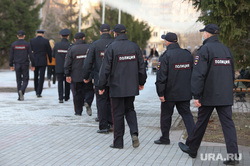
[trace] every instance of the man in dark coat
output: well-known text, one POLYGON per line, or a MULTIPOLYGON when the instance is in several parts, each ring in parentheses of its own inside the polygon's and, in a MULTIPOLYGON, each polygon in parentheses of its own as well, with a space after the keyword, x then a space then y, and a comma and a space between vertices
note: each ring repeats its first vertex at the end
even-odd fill
POLYGON ((139 142, 138 135, 139 134, 136 113, 134 109, 134 100, 136 95, 139 95, 139 90, 143 89, 147 77, 144 62, 141 51, 139 47, 136 43, 129 41, 126 35, 126 28, 121 24, 117 24, 114 28, 114 32, 115 40, 109 45, 105 51, 104 58, 99 74, 99 94, 103 94, 108 81, 109 81, 110 93, 112 108, 113 123, 114 129, 114 140, 112 145, 109 146, 112 148, 117 148, 122 149, 124 145, 123 141, 123 137, 125 128, 124 123, 124 115, 130 128, 130 135, 131 133, 133 147, 135 148, 139 146, 139 142))
POLYGON ((165 51, 160 61, 160 67, 157 73, 156 86, 158 95, 160 99, 161 103, 161 118, 160 122, 162 135, 159 140, 154 141, 154 143, 159 144, 170 144, 169 133, 171 125, 173 111, 175 106, 182 117, 188 133, 190 135, 194 126, 194 122, 192 114, 190 110, 190 101, 192 96, 191 93, 191 76, 193 64, 193 57, 189 51, 181 48, 180 47, 177 41, 177 34, 169 32, 165 35, 162 35, 162 39, 164 39, 167 47, 167 51, 165 51))
POLYGON ((200 30, 203 34, 202 38, 204 39, 203 46, 199 49, 194 61, 194 65, 191 82, 192 92, 195 100, 194 101, 195 106, 199 107, 198 115, 198 119, 194 128, 191 135, 189 135, 186 141, 186 145, 180 142, 179 146, 183 152, 188 153, 190 157, 194 158, 197 156, 197 152, 199 148, 212 112, 216 108, 222 127, 227 149, 228 157, 232 156, 222 163, 228 165, 233 165, 239 163, 238 159, 238 149, 236 131, 234 123, 232 119, 233 92, 234 78, 234 63, 233 56, 231 52, 227 47, 220 43, 218 37, 219 31, 219 27, 214 24, 208 24, 205 28, 200 30))
POLYGON ((18 40, 12 43, 10 51, 9 64, 11 70, 16 72, 16 78, 18 94, 18 100, 20 101, 24 100, 24 94, 28 84, 29 78, 29 72, 30 60, 32 65, 31 70, 34 71, 34 60, 30 45, 27 41, 23 40, 25 39, 25 32, 21 30, 19 32, 18 30, 17 36, 18 40))
POLYGON ((64 73, 64 67, 65 59, 68 49, 72 44, 68 41, 69 37, 70 31, 69 29, 64 29, 59 32, 62 39, 61 41, 56 43, 54 48, 53 49, 52 55, 55 59, 56 60, 55 71, 57 76, 58 82, 58 87, 59 103, 63 103, 63 97, 65 101, 68 101, 70 97, 70 85, 67 81, 66 83, 66 77, 64 73))
POLYGON ((99 95, 98 83, 99 81, 99 72, 104 56, 104 51, 107 45, 110 44, 113 40, 110 34, 111 34, 110 26, 107 24, 102 24, 100 28, 100 35, 101 33, 100 39, 92 43, 89 50, 87 57, 84 63, 84 70, 83 68, 84 74, 84 82, 86 83, 92 80, 88 80, 93 69, 94 67, 94 81, 96 94, 96 98, 97 110, 99 122, 99 129, 96 133, 109 133, 110 127, 112 124, 111 107, 110 103, 109 88, 108 86, 105 87, 105 91, 103 95, 99 95))
POLYGON ((37 97, 42 97, 41 95, 42 93, 44 81, 45 72, 47 64, 47 54, 50 62, 52 61, 52 53, 51 48, 49 42, 49 40, 44 38, 44 30, 38 30, 37 29, 36 34, 37 37, 30 40, 31 49, 33 53, 34 57, 35 64, 34 79, 34 86, 36 93, 37 97))

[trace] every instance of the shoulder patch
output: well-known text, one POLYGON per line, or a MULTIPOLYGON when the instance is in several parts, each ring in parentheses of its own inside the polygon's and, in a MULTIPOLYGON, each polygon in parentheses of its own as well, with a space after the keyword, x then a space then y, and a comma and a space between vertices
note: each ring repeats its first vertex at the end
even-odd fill
POLYGON ((194 61, 194 65, 197 65, 199 61, 199 56, 195 56, 194 61))

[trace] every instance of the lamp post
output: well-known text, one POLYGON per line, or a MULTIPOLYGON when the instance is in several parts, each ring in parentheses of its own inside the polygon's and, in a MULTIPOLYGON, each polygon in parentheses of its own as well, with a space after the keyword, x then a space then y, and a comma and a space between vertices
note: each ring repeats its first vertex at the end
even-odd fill
POLYGON ((81 8, 82 4, 81 6, 81 0, 79 0, 79 14, 78 27, 78 32, 81 32, 81 26, 82 22, 81 17, 81 8))
POLYGON ((103 0, 103 4, 102 15, 102 24, 104 24, 105 20, 105 0, 103 0))

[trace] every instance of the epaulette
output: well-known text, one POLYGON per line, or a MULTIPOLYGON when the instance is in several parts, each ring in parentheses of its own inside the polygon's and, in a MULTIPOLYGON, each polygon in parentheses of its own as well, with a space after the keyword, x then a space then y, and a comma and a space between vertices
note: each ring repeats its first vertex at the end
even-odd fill
POLYGON ((113 41, 112 41, 106 45, 106 48, 110 45, 113 41))
POLYGON ((190 52, 188 53, 192 53, 187 49, 184 49, 184 50, 190 52))

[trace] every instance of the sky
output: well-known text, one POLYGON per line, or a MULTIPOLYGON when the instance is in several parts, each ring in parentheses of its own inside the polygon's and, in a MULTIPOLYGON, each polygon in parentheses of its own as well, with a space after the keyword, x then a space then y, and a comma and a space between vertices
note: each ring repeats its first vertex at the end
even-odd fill
POLYGON ((121 10, 147 22, 151 25, 155 26, 172 31, 178 33, 199 31, 198 30, 204 27, 202 24, 196 21, 200 14, 200 13, 195 10, 190 2, 182 0, 99 0, 102 2, 104 1, 108 5, 117 8, 121 8, 121 10))

